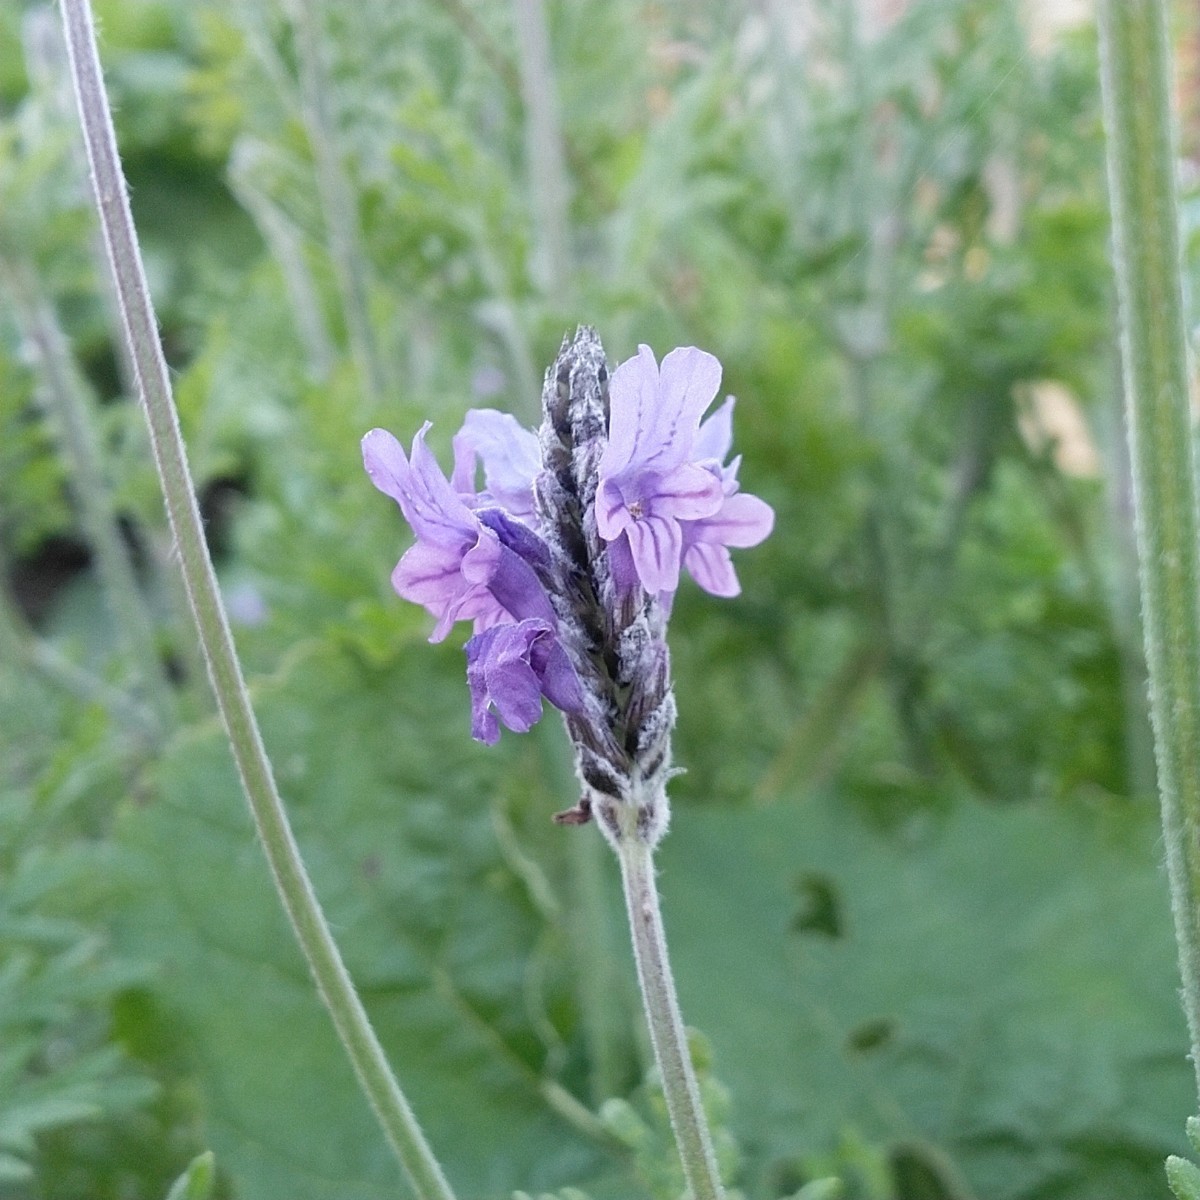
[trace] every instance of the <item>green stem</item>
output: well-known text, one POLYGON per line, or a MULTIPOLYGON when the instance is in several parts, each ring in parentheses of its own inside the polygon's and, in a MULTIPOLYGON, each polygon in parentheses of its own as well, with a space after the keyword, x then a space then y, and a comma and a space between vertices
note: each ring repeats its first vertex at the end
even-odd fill
POLYGON ((690 1200, 724 1200, 724 1192, 692 1062, 673 981, 655 879, 653 849, 629 827, 615 844, 620 864, 638 974, 649 1030, 670 1118, 690 1194, 690 1200))
POLYGON ((120 641, 136 669, 156 714, 161 733, 170 725, 176 702, 155 643, 154 621, 140 591, 128 553, 119 529, 110 489, 104 475, 96 432, 93 404, 56 315, 25 262, 0 263, 0 274, 8 283, 22 335, 35 354, 46 407, 56 424, 61 451, 68 465, 70 487, 88 543, 94 552, 97 572, 120 641))
POLYGON ((180 564, 211 680, 246 795, 279 895, 339 1036, 390 1143, 421 1200, 453 1200, 453 1195, 390 1069, 381 1046, 341 958, 308 877, 282 803, 247 692, 207 548, 130 209, 96 45, 89 0, 61 0, 74 88, 84 134, 94 191, 125 330, 180 564))
POLYGON ((1200 729, 1200 566, 1192 423, 1189 410, 1170 86, 1171 75, 1165 4, 1158 0, 1101 0, 1099 8, 1102 84, 1127 425, 1130 444, 1146 653, 1168 872, 1194 1066, 1200 1072, 1200 729))

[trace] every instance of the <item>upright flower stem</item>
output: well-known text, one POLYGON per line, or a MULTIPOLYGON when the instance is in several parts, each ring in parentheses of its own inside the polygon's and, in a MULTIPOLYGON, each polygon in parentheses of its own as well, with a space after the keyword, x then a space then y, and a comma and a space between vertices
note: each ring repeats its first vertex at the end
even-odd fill
POLYGON ((1189 410, 1170 86, 1171 77, 1166 6, 1161 0, 1101 0, 1099 7, 1102 82, 1126 414, 1132 466, 1135 521, 1150 696, 1168 873, 1194 1067, 1200 1072, 1200 633, 1200 558, 1192 423, 1189 410))
POLYGON ((61 0, 74 89, 84 133, 94 191, 131 358, 150 432, 150 438, 184 579, 211 680, 246 795, 279 895, 336 1029, 388 1139, 420 1200, 453 1200, 453 1195, 396 1081, 335 944, 308 877, 278 791, 247 692, 206 545, 120 165, 110 109, 104 89, 89 0, 61 0))
POLYGON ((690 1054, 670 966, 655 879, 653 849, 630 828, 616 845, 629 917, 638 977, 650 1034, 670 1118, 692 1200, 722 1200, 725 1196, 690 1054))

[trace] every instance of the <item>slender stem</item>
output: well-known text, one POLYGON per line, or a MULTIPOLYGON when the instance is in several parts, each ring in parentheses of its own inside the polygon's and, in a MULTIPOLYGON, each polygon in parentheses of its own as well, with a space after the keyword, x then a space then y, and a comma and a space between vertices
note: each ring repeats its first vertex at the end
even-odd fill
POLYGON ((572 279, 568 216, 569 189, 565 163, 564 143, 557 101, 550 41, 543 0, 514 0, 525 122, 530 191, 536 223, 539 273, 547 292, 560 304, 566 303, 572 293, 572 279))
POLYGON ((204 537, 155 318, 138 247, 101 72, 89 0, 61 0, 75 92, 86 142, 94 192, 171 527, 179 550, 180 563, 211 680, 248 801, 279 895, 339 1036, 388 1139, 421 1200, 453 1200, 453 1195, 396 1081, 335 944, 308 877, 282 803, 247 692, 204 537))
POLYGON ((1192 424, 1189 411, 1170 85, 1166 5, 1159 0, 1101 0, 1099 7, 1102 83, 1127 426, 1130 445, 1145 640, 1166 856, 1194 1067, 1200 1072, 1200 745, 1200 563, 1192 424))
POLYGON ((629 830, 617 845, 638 973, 648 1025, 670 1118, 692 1200, 723 1200, 724 1193, 688 1047, 671 971, 655 879, 652 849, 629 830))
POLYGON ((59 445, 69 467, 69 481, 87 540, 93 550, 101 586, 115 625, 117 637, 136 668, 162 728, 169 727, 176 704, 155 643, 153 618, 139 588, 129 556, 118 526, 111 493, 102 467, 93 404, 54 311, 25 262, 0 262, 0 274, 8 283, 22 335, 35 354, 46 407, 58 428, 59 445))

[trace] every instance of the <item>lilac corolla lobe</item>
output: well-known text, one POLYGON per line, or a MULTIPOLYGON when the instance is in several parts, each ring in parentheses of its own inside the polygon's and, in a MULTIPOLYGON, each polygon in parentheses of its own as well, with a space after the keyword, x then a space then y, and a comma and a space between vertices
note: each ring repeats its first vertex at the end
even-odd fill
POLYGON ((625 539, 641 586, 652 596, 677 589, 684 544, 681 522, 699 520, 716 513, 723 501, 721 478, 692 459, 702 415, 714 399, 720 384, 721 368, 715 357, 692 347, 673 350, 664 359, 660 370, 650 349, 642 345, 637 355, 619 366, 611 378, 609 438, 599 463, 599 481, 594 504, 598 533, 610 544, 625 539))
POLYGON ((526 429, 510 414, 491 409, 472 409, 467 412, 462 428, 453 439, 454 465, 451 481, 455 491, 465 497, 473 497, 472 507, 491 504, 503 509, 512 516, 531 525, 535 522, 533 491, 533 481, 542 468, 537 435, 526 429), (482 463, 485 488, 483 492, 476 491, 477 474, 482 463))
POLYGON ((520 620, 527 617, 552 618, 554 611, 532 566, 513 545, 516 538, 491 526, 506 530, 503 520, 485 523, 478 514, 469 509, 445 477, 425 442, 429 422, 414 437, 410 459, 390 432, 375 428, 363 438, 364 465, 375 486, 397 502, 418 540, 401 558, 392 574, 392 584, 399 596, 424 606, 437 620, 430 641, 443 641, 456 621, 469 618, 478 633, 502 621, 520 620))
POLYGON ((533 618, 494 626, 472 637, 466 644, 467 674, 472 706, 472 737, 486 744, 494 744, 500 736, 500 722, 515 732, 525 733, 541 718, 543 697, 567 714, 581 710, 584 701, 577 675, 550 622, 533 618))
POLYGON ((701 424, 693 450, 704 467, 721 481, 723 501, 715 513, 695 521, 686 521, 681 524, 683 544, 682 563, 701 588, 716 596, 731 597, 740 594, 741 587, 727 547, 744 548, 757 545, 769 535, 774 525, 774 510, 760 498, 741 492, 737 476, 742 457, 738 456, 729 463, 724 462, 732 447, 732 415, 735 402, 731 397, 701 424))

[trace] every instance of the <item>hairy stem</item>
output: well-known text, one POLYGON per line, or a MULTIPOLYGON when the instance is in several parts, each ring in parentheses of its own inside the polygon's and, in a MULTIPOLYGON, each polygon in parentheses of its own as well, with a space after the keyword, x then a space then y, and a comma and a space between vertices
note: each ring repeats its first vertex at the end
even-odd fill
POLYGON ((1200 744, 1200 562, 1192 428, 1189 409, 1172 121, 1166 5, 1160 0, 1101 0, 1099 7, 1102 84, 1114 253, 1121 332, 1120 339, 1150 697, 1168 872, 1194 1066, 1200 1072, 1200 744))
POLYGON ((101 72, 89 0, 61 0, 74 87, 85 138, 93 186, 127 340, 184 579, 211 680, 247 798, 279 895, 339 1036, 390 1143, 421 1200, 453 1200, 453 1195, 391 1070, 335 944, 303 864, 278 791, 248 695, 204 538, 163 353, 137 242, 101 72))
POLYGON ((630 829, 617 845, 641 992, 657 1065, 691 1200, 723 1200, 724 1193, 686 1037, 671 972, 654 873, 653 850, 630 829))

